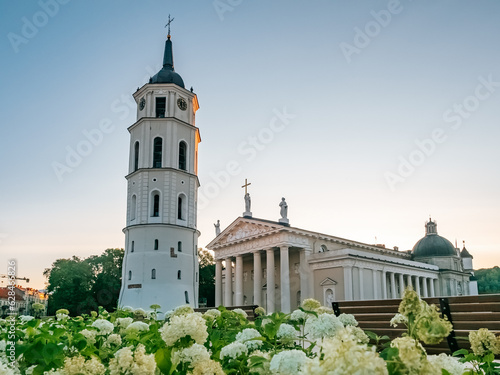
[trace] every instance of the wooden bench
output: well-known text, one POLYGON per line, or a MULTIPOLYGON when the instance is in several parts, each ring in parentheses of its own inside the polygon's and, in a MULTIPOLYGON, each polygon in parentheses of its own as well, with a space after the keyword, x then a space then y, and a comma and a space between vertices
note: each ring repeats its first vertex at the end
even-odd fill
MULTIPOLYGON (((259 306, 257 305, 247 305, 245 306, 236 306, 226 307, 227 310, 241 309, 247 313, 247 319, 252 322, 255 318, 255 309, 259 306)), ((218 309, 215 307, 204 307, 202 308, 197 308, 193 311, 198 312, 203 313, 211 309, 218 309)))
MULTIPOLYGON (((442 315, 446 315, 453 326, 453 330, 449 337, 437 345, 423 345, 429 354, 445 353, 450 354, 459 349, 464 348, 470 350, 468 339, 469 332, 483 328, 487 328, 496 334, 500 334, 500 294, 453 297, 444 297, 422 298, 429 304, 433 304, 439 307, 442 315)), ((398 311, 401 299, 391 299, 387 300, 375 300, 353 301, 334 302, 332 306, 337 317, 342 313, 353 314, 359 323, 359 327, 365 330, 373 332, 379 336, 388 335, 391 340, 402 335, 406 331, 404 324, 398 324, 398 327, 391 327, 390 321, 398 311)))

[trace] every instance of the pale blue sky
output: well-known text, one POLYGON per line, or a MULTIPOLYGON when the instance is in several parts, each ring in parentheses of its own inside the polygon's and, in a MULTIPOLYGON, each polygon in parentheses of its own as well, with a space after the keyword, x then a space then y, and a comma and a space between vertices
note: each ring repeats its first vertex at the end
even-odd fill
POLYGON ((17 257, 19 276, 31 277, 33 287, 43 287, 42 271, 57 258, 100 253, 108 247, 123 247, 129 138, 126 128, 135 121, 135 111, 126 105, 133 92, 161 67, 168 14, 176 18, 172 25, 175 67, 188 88, 193 86, 201 105, 196 121, 202 136, 199 157, 200 196, 211 196, 199 211, 200 246, 204 246, 214 237, 213 223, 219 218, 224 228, 244 211, 242 184, 245 178, 250 179, 253 216, 277 221, 281 196, 287 197, 291 225, 369 243, 379 242, 408 251, 424 233, 424 223, 430 213, 438 222, 438 232, 453 242, 466 240, 477 268, 499 265, 500 184, 499 167, 500 105, 500 49, 498 45, 500 5, 497 1, 316 1, 231 1, 167 1, 91 1, 67 0, 56 9, 53 0, 0 3, 1 102, 5 105, 0 114, 4 133, 0 140, 0 157, 4 164, 0 194, 0 270, 6 270, 8 258, 17 257), (85 138, 83 132, 97 129, 101 121, 110 121, 112 130, 59 180, 52 163, 65 163, 69 148, 74 150, 85 138), (239 172, 213 196, 206 190, 230 160, 239 163, 239 172), (386 175, 397 176, 401 157, 408 160, 412 154, 417 167, 390 186, 386 175), (420 159, 415 141, 429 139, 436 129, 442 129, 438 144, 433 141, 432 152, 420 159), (291 117, 280 132, 269 133, 274 116, 285 110, 291 117), (446 122, 442 116, 460 103, 470 110, 446 122), (249 136, 266 141, 259 150, 249 144, 249 136), (346 57, 341 47, 349 44, 359 52, 346 57), (370 34, 365 41, 355 40, 359 29, 370 34), (31 30, 25 23, 36 23, 31 30))

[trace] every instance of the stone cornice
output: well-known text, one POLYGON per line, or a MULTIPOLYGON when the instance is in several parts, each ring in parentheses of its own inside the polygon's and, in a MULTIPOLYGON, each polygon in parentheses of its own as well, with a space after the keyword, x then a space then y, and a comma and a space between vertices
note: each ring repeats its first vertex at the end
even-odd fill
MULTIPOLYGON (((284 239, 283 245, 294 247, 302 247, 312 249, 312 243, 316 240, 322 240, 345 246, 349 248, 365 250, 382 255, 386 255, 392 258, 396 257, 402 259, 411 260, 410 254, 366 244, 359 242, 309 231, 298 228, 280 225, 282 224, 260 219, 248 218, 239 217, 219 235, 207 245, 207 249, 217 251, 227 247, 231 247, 235 244, 254 241, 259 238, 265 237, 278 232, 283 233, 287 233, 289 236, 288 240, 284 239), (234 231, 237 226, 244 225, 245 222, 247 227, 262 228, 270 228, 266 230, 262 229, 256 229, 254 234, 252 230, 242 231, 238 236, 238 231, 234 231)), ((273 246, 280 246, 278 244, 273 246)))
POLYGON ((437 279, 439 272, 438 270, 424 269, 420 269, 407 265, 394 263, 388 264, 387 262, 374 260, 373 261, 356 258, 347 255, 346 257, 334 260, 320 261, 314 262, 309 261, 309 265, 312 270, 325 269, 339 267, 350 267, 365 268, 379 271, 383 271, 415 276, 426 277, 437 279))

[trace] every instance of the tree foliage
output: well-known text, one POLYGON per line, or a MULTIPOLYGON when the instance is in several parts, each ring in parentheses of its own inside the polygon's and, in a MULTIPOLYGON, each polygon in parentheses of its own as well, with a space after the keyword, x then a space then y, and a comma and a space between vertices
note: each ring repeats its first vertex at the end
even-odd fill
POLYGON ((199 249, 198 255, 199 263, 199 301, 204 303, 206 298, 207 306, 215 306, 215 263, 214 258, 211 252, 205 249, 199 249))
POLYGON ((477 278, 478 286, 478 290, 480 294, 500 293, 500 268, 497 266, 489 269, 481 269, 474 272, 475 277, 477 278))
POLYGON ((49 299, 48 314, 53 315, 59 308, 65 308, 73 315, 87 314, 93 310, 97 310, 98 306, 103 306, 108 312, 116 309, 121 283, 121 270, 124 253, 124 249, 106 249, 103 254, 84 259, 74 256, 70 259, 58 259, 53 263, 51 268, 45 270, 44 274, 48 280, 48 290, 51 294, 49 299))

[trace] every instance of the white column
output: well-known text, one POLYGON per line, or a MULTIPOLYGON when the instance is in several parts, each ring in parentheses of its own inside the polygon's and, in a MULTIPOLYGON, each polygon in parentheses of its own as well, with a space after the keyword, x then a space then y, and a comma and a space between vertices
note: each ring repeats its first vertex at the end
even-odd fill
POLYGON ((243 304, 243 262, 242 255, 238 255, 236 256, 235 279, 235 305, 238 306, 242 306, 243 304))
POLYGON ((359 267, 358 268, 358 273, 359 291, 359 298, 360 300, 364 300, 364 287, 363 272, 363 268, 359 267))
POLYGON ((215 271, 215 307, 222 305, 222 260, 218 259, 220 260, 216 260, 215 271))
POLYGON ((344 272, 344 300, 353 300, 352 285, 352 266, 346 266, 343 268, 344 272))
POLYGON ((262 279, 261 256, 260 251, 254 251, 253 254, 254 277, 253 283, 254 303, 256 305, 261 305, 262 283, 261 285, 262 279))
POLYGON ((393 299, 397 298, 396 295, 396 291, 395 276, 394 272, 390 272, 390 276, 391 290, 391 298, 393 299))
POLYGON ((431 297, 435 297, 435 286, 434 282, 435 280, 436 279, 432 278, 430 280, 430 287, 431 285, 430 291, 430 295, 431 297))
POLYGON ((271 313, 275 311, 275 284, 274 271, 275 267, 274 264, 274 249, 272 248, 266 250, 266 256, 267 278, 267 313, 271 313))
POLYGON ((225 287, 224 304, 227 308, 228 307, 232 306, 232 261, 230 257, 228 257, 225 261, 225 287))
POLYGON ((382 273, 382 293, 383 299, 387 299, 387 271, 383 270, 382 273))
POLYGON ((407 285, 411 287, 413 287, 412 282, 412 275, 407 275, 407 285))
POLYGON ((372 269, 372 275, 373 293, 373 297, 374 299, 378 299, 378 292, 379 286, 377 283, 377 270, 372 269))
POLYGON ((418 276, 415 277, 416 291, 419 296, 421 296, 420 281, 420 277, 418 276))
POLYGON ((428 295, 428 282, 427 282, 428 280, 425 276, 422 280, 423 286, 423 295, 424 297, 428 297, 429 293, 428 295))
POLYGON ((309 286, 312 282, 312 274, 308 262, 309 255, 311 251, 304 249, 300 249, 300 263, 299 270, 300 282, 301 300, 308 298, 313 298, 312 292, 312 288, 309 286))
POLYGON ((399 289, 400 293, 400 297, 403 298, 405 288, 404 281, 404 276, 401 272, 399 275, 399 281, 400 287, 399 289))
POLYGON ((280 246, 280 273, 281 295, 281 311, 285 313, 291 313, 290 287, 290 283, 289 260, 289 246, 280 246))

